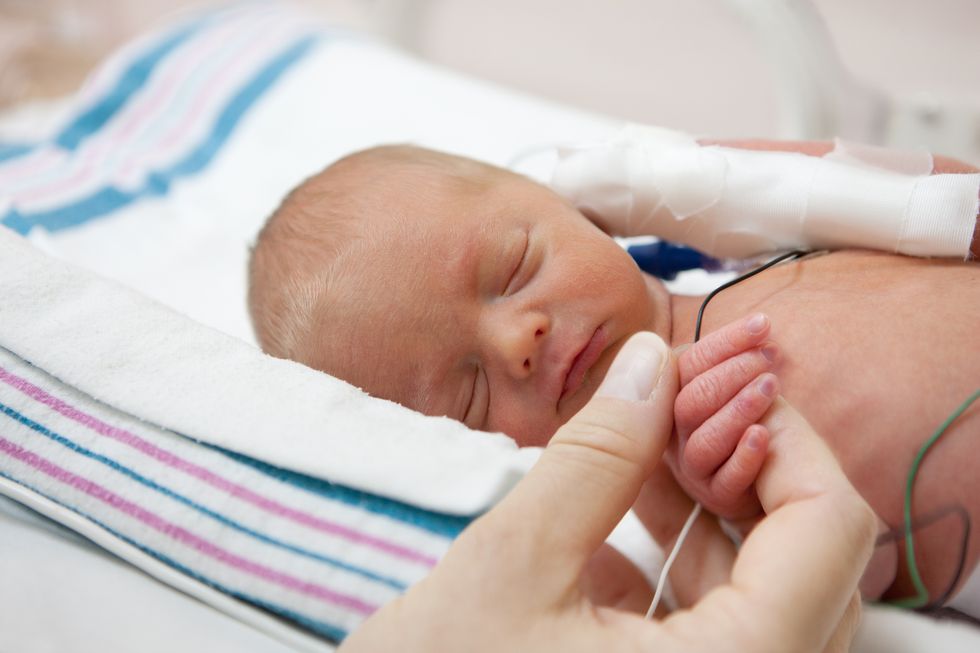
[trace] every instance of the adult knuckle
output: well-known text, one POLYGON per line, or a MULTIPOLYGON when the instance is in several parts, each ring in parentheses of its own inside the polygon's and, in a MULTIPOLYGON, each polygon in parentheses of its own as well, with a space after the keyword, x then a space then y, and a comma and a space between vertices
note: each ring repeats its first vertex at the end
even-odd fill
POLYGON ((555 444, 566 446, 582 447, 612 456, 616 458, 630 461, 636 458, 638 443, 623 424, 616 422, 610 423, 610 419, 604 419, 598 416, 584 415, 572 422, 562 430, 561 437, 556 440, 555 444))

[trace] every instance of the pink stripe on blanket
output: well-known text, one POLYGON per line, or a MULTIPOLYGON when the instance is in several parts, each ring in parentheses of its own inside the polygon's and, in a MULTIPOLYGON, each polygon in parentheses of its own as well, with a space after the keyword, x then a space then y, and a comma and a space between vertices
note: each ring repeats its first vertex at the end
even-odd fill
POLYGON ((435 566, 437 559, 424 553, 369 535, 354 530, 348 527, 325 520, 259 495, 247 488, 224 478, 171 452, 162 449, 150 442, 126 430, 112 426, 70 405, 28 381, 0 367, 0 380, 31 398, 97 433, 128 445, 144 454, 263 510, 311 528, 373 548, 394 556, 431 567, 435 566))
MULTIPOLYGON (((227 19, 179 50, 171 59, 152 83, 143 89, 127 111, 102 129, 98 136, 71 159, 70 166, 49 170, 28 187, 16 191, 17 202, 22 205, 43 200, 47 203, 65 202, 87 188, 102 183, 99 179, 108 172, 110 182, 123 181, 117 178, 120 170, 132 175, 134 170, 129 162, 117 160, 119 149, 125 157, 125 145, 130 144, 135 132, 151 129, 161 118, 160 113, 172 110, 175 95, 201 63, 227 44, 227 36, 235 33, 242 26, 227 19)), ((204 90, 219 88, 223 93, 228 90, 221 84, 228 72, 220 67, 209 71, 212 77, 203 85, 204 90)), ((263 15, 247 15, 236 18, 240 24, 262 23, 263 15)))
POLYGON ((156 140, 150 145, 143 145, 129 152, 129 158, 119 165, 122 170, 142 170, 174 160, 182 149, 186 149, 187 135, 194 135, 193 125, 202 123, 202 116, 212 116, 218 113, 208 109, 233 94, 237 85, 246 79, 246 75, 267 59, 273 48, 285 48, 297 35, 297 26, 291 23, 277 24, 271 21, 265 21, 261 40, 266 52, 254 47, 247 47, 245 52, 231 51, 227 53, 231 60, 225 64, 220 76, 203 85, 203 90, 195 94, 188 107, 184 106, 181 118, 156 136, 156 140))
POLYGON ((55 464, 39 455, 5 439, 0 436, 0 450, 66 485, 73 487, 134 518, 153 529, 205 555, 242 572, 300 593, 363 615, 369 615, 380 607, 363 602, 357 598, 336 592, 324 586, 302 580, 237 555, 204 539, 150 511, 135 504, 94 482, 79 476, 55 464))

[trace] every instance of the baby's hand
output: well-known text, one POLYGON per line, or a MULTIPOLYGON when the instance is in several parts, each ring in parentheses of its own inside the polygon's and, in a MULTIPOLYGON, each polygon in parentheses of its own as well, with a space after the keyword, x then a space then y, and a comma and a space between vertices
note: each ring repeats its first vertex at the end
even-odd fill
POLYGON ((765 427, 757 423, 770 407, 779 390, 778 378, 770 372, 777 352, 774 344, 765 342, 770 325, 766 315, 756 314, 742 319, 706 336, 677 357, 681 389, 675 401, 676 440, 670 451, 668 461, 680 485, 709 510, 726 519, 746 519, 757 515, 761 510, 753 485, 767 453, 769 434, 765 427))

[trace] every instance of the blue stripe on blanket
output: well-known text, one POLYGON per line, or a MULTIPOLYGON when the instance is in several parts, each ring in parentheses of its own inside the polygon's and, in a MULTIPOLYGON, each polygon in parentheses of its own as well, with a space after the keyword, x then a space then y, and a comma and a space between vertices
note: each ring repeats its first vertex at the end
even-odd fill
POLYGON ((314 494, 342 502, 355 507, 399 521, 447 538, 455 538, 472 521, 473 517, 462 517, 433 512, 403 503, 332 483, 326 480, 286 470, 223 448, 201 443, 224 454, 269 476, 314 494))
POLYGON ((20 485, 40 496, 79 515, 122 541, 127 543, 178 571, 219 591, 257 606, 295 622, 310 630, 335 642, 340 642, 349 634, 347 630, 332 624, 314 619, 310 617, 254 597, 223 585, 183 565, 169 557, 111 528, 94 517, 75 507, 63 503, 32 485, 0 471, 0 476, 20 485))
POLYGON ((213 15, 177 28, 164 37, 163 41, 158 44, 133 62, 122 74, 113 88, 106 93, 96 104, 80 115, 62 130, 54 140, 55 144, 67 150, 75 150, 88 137, 97 132, 144 86, 157 66, 172 51, 213 20, 213 15))
POLYGON ((0 143, 0 163, 10 159, 12 159, 32 151, 37 146, 33 144, 15 143, 0 143))
MULTIPOLYGON (((419 507, 333 483, 326 480, 285 469, 186 435, 169 431, 202 447, 219 452, 272 478, 319 496, 336 501, 413 526, 439 536, 453 539, 472 522, 475 516, 460 516, 430 511, 419 507)), ((44 374, 48 373, 9 349, 0 345, 0 352, 6 353, 44 374)), ((90 395, 85 394, 87 400, 102 403, 90 395)), ((84 392, 77 388, 72 388, 77 392, 84 392)), ((150 424, 155 428, 163 427, 150 424)))
POLYGON ((141 187, 125 192, 109 185, 71 204, 24 215, 15 209, 9 210, 0 223, 25 236, 33 226, 40 226, 50 231, 71 228, 108 214, 141 198, 165 195, 175 180, 197 173, 213 159, 247 111, 282 74, 314 48, 321 37, 309 36, 299 40, 273 59, 233 96, 219 115, 212 129, 205 139, 183 159, 166 169, 149 173, 141 187))
MULTIPOLYGON (((162 42, 158 42, 148 51, 131 63, 122 73, 113 88, 99 98, 97 103, 78 116, 52 140, 55 144, 66 150, 75 150, 88 137, 94 134, 113 118, 139 90, 144 87, 153 72, 166 56, 209 23, 214 21, 216 15, 210 15, 199 19, 192 23, 178 26, 164 34, 162 42)), ((39 144, 0 143, 0 163, 29 153, 39 144)))
POLYGON ((94 452, 62 435, 57 433, 21 414, 15 410, 0 403, 0 412, 49 439, 65 447, 90 459, 97 461, 145 486, 177 501, 227 526, 263 542, 298 554, 386 585, 400 591, 407 589, 407 585, 395 579, 378 574, 374 572, 282 541, 251 529, 232 519, 214 511, 180 494, 145 477, 128 467, 106 456, 94 452))

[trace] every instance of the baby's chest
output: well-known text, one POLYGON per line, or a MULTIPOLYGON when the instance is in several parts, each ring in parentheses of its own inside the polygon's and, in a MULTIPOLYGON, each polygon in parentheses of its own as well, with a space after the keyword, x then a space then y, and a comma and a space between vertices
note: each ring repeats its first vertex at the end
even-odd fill
MULTIPOLYGON (((980 265, 924 265, 918 261, 898 261, 864 275, 834 276, 834 286, 812 285, 775 301, 768 310, 773 320, 773 337, 785 353, 779 372, 786 397, 795 404, 832 446, 845 465, 870 470, 893 466, 906 471, 910 458, 952 411, 980 386, 980 265)), ((944 438, 974 440, 980 433, 980 405, 955 423, 944 438)))

